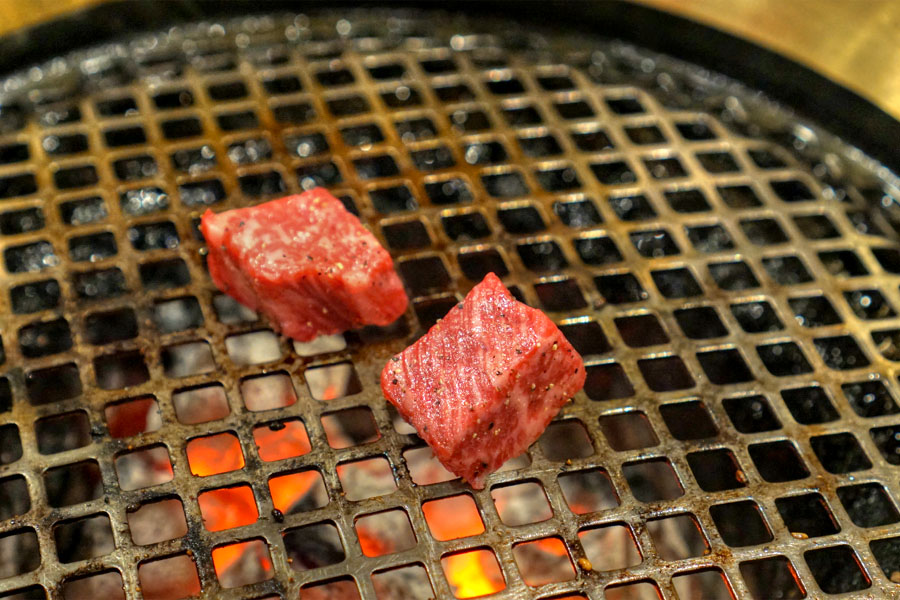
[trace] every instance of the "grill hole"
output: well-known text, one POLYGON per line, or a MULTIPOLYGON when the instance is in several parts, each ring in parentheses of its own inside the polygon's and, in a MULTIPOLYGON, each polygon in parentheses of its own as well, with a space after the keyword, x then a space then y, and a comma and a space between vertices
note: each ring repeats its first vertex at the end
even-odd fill
POLYGON ((126 351, 96 357, 93 362, 97 385, 103 389, 119 389, 138 385, 149 380, 149 373, 140 351, 126 351))
POLYGON ((614 318, 615 324, 624 342, 631 347, 643 347, 669 343, 669 337, 656 316, 652 314, 645 314, 633 316, 614 318))
POLYGON ((871 429, 870 434, 873 440, 885 460, 892 465, 900 465, 900 427, 892 426, 887 427, 871 429))
POLYGON ((400 222, 381 225, 382 232, 389 247, 396 250, 407 250, 427 247, 432 244, 431 238, 424 224, 418 220, 400 222))
POLYGON ((742 261, 734 261, 736 262, 713 263, 709 265, 709 271, 718 286, 729 291, 737 291, 759 287, 759 282, 747 264, 742 261))
POLYGON ((389 214, 395 212, 417 210, 418 204, 409 188, 405 184, 386 188, 370 190, 369 195, 373 205, 377 211, 383 214, 389 214))
POLYGON ((864 290, 844 291, 844 297, 854 314, 861 319, 881 319, 896 316, 896 312, 890 304, 884 297, 881 292, 875 289, 862 289, 864 290))
MULTIPOLYGON (((306 428, 300 419, 290 419, 281 421, 274 421, 255 427, 253 431, 254 440, 260 459, 267 462, 279 461, 304 455, 310 452, 311 447, 306 428)), ((285 481, 296 479, 305 480, 308 485, 307 488, 301 485, 297 489, 304 491, 304 496, 296 502, 317 502, 314 508, 324 505, 325 501, 316 500, 318 492, 327 497, 322 486, 321 490, 311 488, 313 484, 317 483, 313 473, 309 472, 301 475, 282 477, 285 481), (307 494, 311 495, 308 499, 307 494)), ((283 495, 291 499, 290 502, 294 502, 295 494, 286 488, 283 495)), ((272 494, 276 494, 277 485, 274 481, 270 483, 272 494)), ((286 509, 296 508, 296 504, 293 504, 286 509)), ((280 494, 282 489, 278 488, 280 494)), ((276 501, 279 499, 273 496, 276 501)))
POLYGON ((160 110, 168 110, 192 106, 194 103, 194 98, 192 92, 186 89, 181 89, 162 93, 154 96, 153 99, 156 108, 160 110))
POLYGON ((558 482, 564 498, 571 511, 576 514, 586 514, 611 509, 619 505, 620 501, 607 471, 603 469, 589 470, 565 473, 558 475, 558 482))
MULTIPOLYGON (((871 364, 852 336, 837 336, 825 338, 815 338, 813 342, 824 363, 831 369, 845 370, 863 367, 871 364)), ((875 339, 875 334, 872 335, 878 345, 882 340, 875 339)))
POLYGON ((280 474, 269 479, 268 485, 275 509, 286 515, 312 510, 326 506, 328 502, 328 496, 322 475, 318 470, 310 469, 286 474, 280 474), (302 496, 297 498, 296 490, 303 490, 302 496))
POLYGON ((585 299, 575 279, 568 278, 561 280, 535 284, 535 291, 541 303, 547 311, 567 311, 580 309, 587 306, 585 299))
POLYGON ((7 235, 15 235, 38 230, 43 228, 45 224, 43 212, 37 208, 29 208, 21 210, 8 212, 0 214, 0 234, 7 235))
POLYGON ((800 584, 800 580, 790 561, 782 555, 754 560, 741 562, 740 567, 741 575, 755 600, 764 600, 772 596, 780 598, 801 598, 806 596, 806 592, 800 584))
POLYGON ((169 596, 173 587, 183 594, 199 595, 201 586, 196 566, 192 558, 186 554, 178 554, 163 558, 144 561, 138 564, 138 577, 143 596, 150 597, 165 598, 169 596))
POLYGON ((758 168, 765 169, 774 169, 786 167, 787 165, 781 158, 772 151, 764 148, 757 149, 749 149, 748 154, 751 159, 758 168))
MULTIPOLYGON (((24 477, 17 475, 0 479, 0 511, 0 518, 5 520, 20 515, 24 514, 30 510, 31 504, 26 482, 24 477)), ((4 464, 8 461, 0 460, 4 464)))
POLYGON ((348 500, 361 500, 392 493, 398 488, 390 465, 387 460, 381 457, 372 458, 339 464, 337 468, 338 477, 348 500))
POLYGON ((363 554, 371 557, 406 551, 416 546, 416 539, 407 515, 405 511, 398 509, 358 517, 354 524, 363 554))
POLYGON ((221 384, 213 384, 180 389, 172 393, 172 401, 178 421, 188 425, 204 423, 224 418, 230 414, 230 410, 224 388, 221 384))
POLYGON ((537 482, 523 482, 509 485, 491 488, 491 496, 501 520, 506 525, 512 527, 541 522, 553 517, 553 513, 542 486, 537 482))
POLYGON ((678 158, 672 157, 667 158, 653 159, 644 159, 643 161, 647 170, 654 179, 667 179, 687 176, 688 174, 678 158))
POLYGON ((240 444, 236 435, 230 431, 191 439, 186 443, 186 452, 190 469, 193 475, 202 477, 224 473, 242 469, 245 463, 240 444), (209 460, 208 456, 218 456, 214 463, 209 460))
POLYGON ((848 211, 846 213, 849 220, 857 231, 865 235, 869 235, 885 237, 886 235, 882 229, 874 223, 871 216, 865 211, 848 211))
POLYGON ((95 262, 116 255, 118 250, 114 235, 108 232, 100 233, 72 238, 69 241, 69 251, 70 259, 75 262, 95 262))
POLYGON ((382 100, 387 107, 395 109, 400 108, 418 106, 422 104, 421 94, 416 88, 402 85, 392 90, 383 92, 380 95, 382 100))
POLYGON ((862 417, 869 418, 898 413, 899 409, 884 383, 876 380, 842 384, 841 388, 850 405, 856 414, 862 417))
POLYGON ((622 465, 622 470, 633 495, 638 501, 646 503, 661 501, 672 500, 683 495, 684 491, 673 468, 667 459, 660 458, 641 461, 630 462, 622 465))
POLYGON ((532 106, 524 106, 501 109, 510 127, 516 127, 538 125, 543 123, 543 119, 537 109, 532 106))
POLYGON ((54 526, 53 531, 57 555, 61 563, 69 563, 99 557, 111 552, 116 548, 113 536, 109 517, 105 514, 98 514, 62 522, 54 526))
POLYGON ((788 302, 795 315, 796 320, 802 325, 806 327, 821 327, 841 323, 842 321, 827 298, 823 296, 814 296, 810 297, 790 298, 788 302))
POLYGON ((314 399, 326 401, 353 395, 362 391, 362 387, 355 369, 350 362, 342 362, 329 365, 309 368, 304 374, 310 393, 314 399))
POLYGON ((21 273, 38 271, 58 265, 59 260, 55 254, 52 246, 48 241, 43 241, 9 247, 4 252, 4 258, 7 271, 11 273, 21 273))
POLYGON ((140 545, 149 545, 182 537, 187 534, 188 529, 181 500, 177 498, 167 498, 160 500, 154 500, 142 504, 137 509, 129 510, 127 516, 130 534, 134 543, 140 545))
POLYGON ((622 185, 636 182, 637 178, 635 174, 626 162, 622 161, 613 161, 611 162, 594 163, 590 164, 590 168, 594 175, 600 183, 608 185, 622 185))
POLYGON ((450 58, 436 58, 434 59, 421 60, 420 63, 425 72, 433 75, 437 74, 450 72, 458 70, 454 61, 450 58))
POLYGON ((757 352, 769 372, 778 377, 792 376, 811 372, 812 368, 797 344, 792 342, 777 343, 757 346, 757 352))
POLYGON ((719 385, 726 385, 746 382, 754 379, 753 375, 743 358, 737 349, 731 348, 727 349, 715 350, 699 352, 696 355, 701 366, 712 383, 719 385))
POLYGON ((847 473, 871 468, 871 463, 856 439, 852 434, 848 433, 835 434, 818 436, 810 438, 810 443, 817 457, 827 471, 833 473, 847 473))
POLYGON ((550 192, 570 190, 580 188, 582 185, 574 169, 570 166, 565 166, 559 168, 535 171, 534 173, 539 183, 545 190, 550 192))
POLYGON ((561 331, 579 354, 585 356, 596 354, 602 354, 612 349, 611 345, 607 339, 600 324, 595 321, 582 321, 567 324, 563 324, 559 327, 561 331))
POLYGON ((709 211, 712 208, 701 191, 696 189, 689 189, 685 190, 664 191, 664 196, 674 211, 682 213, 692 213, 709 211))
POLYGON ((820 588, 827 593, 832 594, 843 593, 865 589, 871 586, 871 582, 864 571, 855 552, 847 545, 840 545, 812 550, 804 552, 804 557, 820 588))
POLYGON ((853 277, 866 275, 869 273, 858 257, 857 254, 850 250, 837 250, 833 251, 825 251, 818 254, 819 258, 827 271, 836 277, 853 277))
POLYGON ((262 330, 225 337, 225 347, 229 357, 234 364, 241 365, 261 364, 279 360, 282 356, 282 350, 277 337, 271 330, 262 330))
POLYGON ((161 221, 163 222, 151 223, 131 227, 128 231, 128 238, 134 248, 140 251, 145 251, 163 249, 174 249, 179 245, 180 239, 174 224, 169 221, 161 221))
POLYGON ((406 68, 400 63, 388 63, 384 64, 366 67, 372 78, 380 80, 397 79, 401 78, 406 72, 406 68))
MULTIPOLYGON (((72 104, 58 104, 53 106, 37 110, 40 124, 44 127, 49 127, 76 122, 82 119, 80 108, 76 105, 72 104)), ((3 115, 0 113, 0 130, 4 129, 3 115)))
POLYGON ((897 274, 900 273, 900 250, 889 248, 875 248, 871 251, 886 272, 897 274))
MULTIPOLYGON (((0 534, 0 550, 7 556, 21 556, 21 559, 7 560, 0 567, 0 578, 4 579, 33 571, 39 568, 41 564, 41 557, 36 532, 30 528, 23 528, 0 534)), ((29 592, 34 591, 46 597, 42 588, 30 588, 29 592)))
POLYGON ((141 281, 144 288, 150 290, 180 287, 190 283, 191 278, 186 265, 182 259, 168 259, 159 261, 145 263, 141 264, 139 268, 141 281))
POLYGON ((746 486, 746 478, 734 454, 727 448, 707 451, 687 453, 686 458, 694 476, 700 488, 707 492, 715 492, 739 488, 746 486))
POLYGON ((456 297, 452 296, 439 297, 439 298, 416 302, 414 304, 414 308, 418 320, 422 328, 426 330, 433 326, 438 320, 443 318, 457 303, 456 297))
POLYGON ((156 187, 145 187, 142 188, 124 191, 120 195, 120 203, 123 211, 129 215, 134 216, 141 216, 169 209, 169 196, 163 189, 156 187))
POLYGON ((356 126, 342 128, 340 131, 342 138, 345 144, 353 146, 363 146, 382 142, 385 138, 380 127, 375 124, 365 124, 356 126))
POLYGON ((771 442, 748 445, 748 452, 756 467, 763 479, 769 482, 776 483, 796 480, 805 478, 809 476, 809 472, 799 455, 794 445, 788 441, 771 442))
POLYGON ((646 231, 632 232, 629 236, 637 251, 643 256, 649 258, 654 258, 672 255, 680 253, 680 250, 669 232, 665 230, 646 231))
POLYGON ((457 83, 447 85, 434 87, 433 90, 441 102, 448 103, 452 103, 473 100, 475 96, 470 87, 464 83, 457 83))
POLYGON ((581 260, 590 265, 603 265, 622 261, 623 257, 612 239, 607 237, 593 236, 591 237, 577 238, 573 240, 573 244, 581 260))
POLYGON ((49 135, 44 137, 41 142, 41 146, 48 155, 55 156, 61 156, 80 153, 88 150, 89 145, 86 135, 77 132, 77 134, 61 135, 49 135))
POLYGON ((241 397, 247 409, 251 411, 263 411, 287 407, 296 403, 297 397, 287 373, 281 372, 270 374, 260 375, 242 379, 240 386, 241 397))
POLYGON ((830 401, 825 391, 821 388, 814 386, 809 387, 790 389, 781 391, 782 398, 795 420, 804 425, 817 424, 835 420, 840 417, 830 401))
POLYGON ((368 112, 371 110, 369 103, 365 98, 359 95, 352 95, 350 96, 334 98, 325 101, 328 109, 335 117, 343 117, 368 112))
POLYGON ((562 154, 563 150, 556 138, 556 137, 550 134, 531 137, 518 137, 517 140, 522 151, 527 156, 535 158, 554 156, 562 154))
POLYGON ((104 131, 104 138, 107 146, 111 148, 125 146, 142 144, 146 143, 147 138, 143 128, 138 126, 124 128, 114 129, 104 131))
POLYGON ((469 203, 473 201, 473 195, 469 187, 466 182, 460 179, 449 179, 445 180, 435 181, 425 183, 424 187, 429 199, 433 204, 442 205, 448 204, 469 203))
POLYGON ((311 134, 291 135, 285 135, 284 140, 285 146, 288 151, 301 158, 305 158, 321 154, 329 150, 330 147, 324 135, 320 133, 309 133, 311 134))
POLYGON ((176 140, 199 136, 203 133, 203 129, 199 119, 195 117, 187 117, 185 118, 173 119, 160 122, 161 130, 165 138, 171 140, 176 140))
POLYGON ((894 329, 886 330, 872 332, 872 338, 879 352, 887 359, 893 361, 900 361, 900 330, 894 329))
POLYGON ((840 487, 837 490, 838 497, 854 523, 860 527, 876 527, 891 524, 900 520, 900 514, 891 499, 884 487, 876 483, 864 484, 840 487))
POLYGON ((570 132, 570 136, 578 149, 584 152, 597 152, 614 148, 614 145, 606 133, 602 130, 578 130, 570 132))
POLYGON ((739 171, 741 170, 734 158, 729 152, 704 152, 695 154, 697 159, 706 171, 712 174, 719 174, 739 171))
POLYGON ((691 400, 693 401, 671 403, 660 406, 660 413, 671 434, 678 440, 685 440, 711 438, 718 435, 718 431, 706 406, 701 401, 691 400))
POLYGON ((727 545, 734 547, 739 547, 762 544, 771 541, 773 536, 756 503, 752 501, 744 501, 710 506, 710 514, 720 534, 727 545))
POLYGON ((812 240, 832 239, 841 236, 830 219, 824 215, 800 215, 792 217, 798 228, 805 237, 812 240))
POLYGON ((65 224, 75 226, 103 221, 108 215, 106 205, 103 199, 99 197, 91 197, 64 202, 59 205, 60 215, 65 224))
POLYGON ((870 542, 869 546, 884 574, 889 580, 896 572, 900 571, 900 538, 887 538, 870 542))
POLYGON ((381 438, 371 410, 365 407, 357 407, 323 415, 321 421, 330 447, 340 449, 370 443, 376 441, 381 438))
POLYGON ((588 103, 582 100, 554 103, 554 107, 559 115, 564 119, 570 120, 577 119, 582 119, 594 116, 595 112, 588 103))
POLYGON ((123 438, 158 430, 162 425, 158 402, 153 396, 141 396, 107 404, 104 411, 111 438, 123 438))
MULTIPOLYGON (((450 574, 463 572, 467 565, 477 565, 480 583, 477 589, 481 591, 488 590, 489 594, 502 590, 506 587, 505 580, 494 552, 486 547, 469 551, 445 554, 441 559, 441 564, 445 577, 450 581, 450 574)), ((473 593, 461 579, 450 585, 456 598, 467 598, 472 597, 473 593)), ((481 592, 475 590, 476 594, 481 592)))
POLYGON ((264 138, 253 138, 232 143, 228 146, 227 153, 230 160, 235 164, 240 165, 251 164, 271 159, 272 155, 272 147, 269 141, 264 138))
POLYGON ((814 200, 815 196, 806 184, 798 180, 786 180, 782 181, 771 181, 770 185, 779 198, 785 202, 801 202, 814 200))
POLYGON ((647 527, 654 544, 663 560, 681 560, 704 555, 709 551, 710 547, 695 517, 689 513, 675 516, 655 519, 647 521, 647 527))
POLYGON ((165 347, 161 352, 161 362, 166 377, 175 378, 185 377, 214 371, 216 367, 209 344, 205 341, 195 341, 165 347))
POLYGON ((248 92, 244 83, 240 81, 230 81, 219 83, 208 86, 207 89, 210 98, 215 101, 226 101, 239 99, 247 96, 248 92))
POLYGON ((461 270, 464 276, 473 281, 480 282, 488 272, 494 272, 499 277, 503 277, 509 274, 509 269, 501 254, 495 248, 482 251, 470 251, 462 252, 457 255, 457 259, 461 270))
POLYGON ((728 330, 726 329, 714 308, 710 307, 695 307, 697 308, 678 309, 674 311, 674 315, 679 326, 687 337, 694 339, 706 339, 724 336, 728 334, 728 330))
POLYGON ((213 296, 213 306, 216 312, 217 317, 222 324, 231 325, 241 323, 247 323, 256 321, 258 317, 255 312, 240 304, 235 300, 230 297, 223 294, 217 294, 213 296))
POLYGON ((243 111, 239 112, 223 113, 216 116, 216 120, 220 129, 227 132, 248 129, 254 129, 259 127, 259 121, 256 114, 251 111, 243 111))
POLYGON ((712 225, 685 227, 687 237, 698 251, 706 253, 713 253, 733 249, 734 243, 725 228, 718 224, 712 225))
POLYGON ((258 512, 251 487, 244 485, 230 487, 204 491, 199 493, 197 499, 205 529, 212 531, 220 531, 252 524, 258 520, 258 512))
POLYGON ((531 243, 523 243, 516 246, 517 251, 525 267, 530 270, 538 272, 554 271, 558 271, 568 266, 568 262, 563 254, 561 249, 555 241, 548 240, 531 243))
POLYGON ((95 460, 86 460, 80 462, 52 468, 43 473, 43 482, 46 490, 49 506, 56 508, 79 504, 99 498, 102 494, 102 481, 99 466, 95 460))
POLYGON ((724 203, 731 208, 736 209, 746 209, 758 207, 763 205, 753 188, 747 185, 736 185, 734 186, 719 186, 716 188, 724 203))
POLYGON ((443 144, 435 147, 421 150, 410 151, 410 155, 414 165, 419 170, 427 172, 451 167, 455 164, 455 160, 449 148, 443 144))
POLYGON ((400 174, 400 171, 394 159, 389 155, 373 156, 369 156, 353 160, 353 164, 359 177, 363 179, 371 179, 381 177, 388 177, 400 174))
POLYGON ((73 344, 71 333, 68 323, 65 319, 54 319, 56 320, 33 323, 19 329, 18 336, 21 352, 27 358, 35 358, 55 354, 69 350, 73 344))
POLYGON ((629 196, 610 197, 609 201, 613 210, 619 218, 625 221, 636 221, 647 220, 655 218, 658 215, 653 206, 647 198, 643 195, 627 195, 629 196))
POLYGON ((629 139, 635 144, 646 145, 659 144, 668 141, 656 125, 646 125, 640 126, 625 127, 624 130, 629 139))
POLYGON ((506 161, 508 157, 507 152, 502 143, 495 141, 486 141, 484 142, 475 142, 462 144, 460 150, 466 163, 473 165, 487 165, 499 163, 506 161))
POLYGON ((271 95, 277 95, 294 93, 302 90, 302 86, 300 80, 294 76, 287 75, 278 77, 266 78, 262 80, 262 84, 266 92, 271 95))
POLYGON ((776 499, 776 506, 783 520, 792 534, 801 534, 807 537, 817 537, 831 535, 839 532, 840 528, 823 497, 817 493, 810 493, 802 495, 776 499))
POLYGON ((610 447, 616 451, 629 451, 658 445, 659 441, 649 421, 644 413, 640 411, 629 411, 624 413, 599 417, 599 423, 600 427, 610 447))
POLYGON ((12 424, 0 426, 0 442, 3 442, 0 446, 0 465, 10 464, 20 459, 22 455, 22 448, 18 428, 12 424))
POLYGON ((400 139, 405 143, 426 139, 436 136, 437 129, 432 120, 426 117, 415 118, 395 121, 394 126, 400 139))
POLYGON ((756 395, 747 397, 728 398, 723 400, 723 406, 734 426, 740 433, 755 433, 779 429, 781 425, 764 396, 756 395))
POLYGON ((758 333, 783 329, 783 325, 769 303, 765 301, 757 301, 731 305, 732 313, 743 329, 749 333, 758 333))
POLYGON ((701 287, 687 268, 678 268, 669 270, 657 271, 652 271, 651 276, 660 292, 667 298, 685 298, 703 295, 701 287))
POLYGON ((306 526, 288 529, 284 531, 283 536, 286 552, 291 562, 291 567, 295 570, 304 571, 339 563, 344 560, 345 554, 336 526, 330 521, 306 526))
POLYGON ((642 359, 638 361, 638 366, 649 388, 657 392, 664 392, 692 388, 696 383, 679 356, 666 356, 664 357, 642 359))
POLYGON ((77 366, 73 363, 69 363, 31 371, 26 375, 25 382, 29 400, 32 405, 37 406, 65 400, 79 396, 82 392, 82 386, 77 366))
POLYGON ((577 575, 562 539, 553 537, 520 543, 513 546, 513 555, 520 573, 526 584, 530 586, 539 586, 573 579, 577 575))
POLYGON ((587 377, 584 388, 587 395, 591 400, 600 401, 619 399, 634 395, 634 389, 623 368, 618 363, 605 363, 585 366, 587 377))
POLYGON ((630 273, 621 273, 623 274, 602 275, 594 278, 595 285, 606 301, 612 304, 619 304, 637 302, 646 299, 648 295, 636 278, 630 273))
POLYGON ((551 423, 539 438, 541 448, 547 458, 553 461, 564 461, 591 456, 594 452, 594 448, 587 430, 583 423, 577 419, 569 419, 551 423))
POLYGON ((578 532, 579 540, 584 548, 585 554, 594 569, 600 571, 611 571, 621 569, 640 564, 643 559, 629 526, 623 523, 618 523, 599 527, 584 529, 578 532))
POLYGON ((132 181, 155 176, 158 171, 157 165, 154 159, 148 155, 140 155, 142 156, 129 157, 117 160, 112 163, 114 172, 119 179, 125 181, 132 181))
POLYGON ((775 219, 758 219, 754 220, 744 220, 740 222, 740 226, 746 236, 754 244, 762 246, 779 244, 787 242, 789 239, 779 224, 775 219))
POLYGON ((116 297, 125 293, 127 288, 124 276, 120 269, 114 268, 76 273, 73 277, 74 288, 79 298, 86 300, 92 300, 116 297))
MULTIPOLYGON (((206 171, 215 167, 217 163, 215 153, 212 146, 204 145, 198 148, 184 149, 178 150, 171 154, 171 161, 174 169, 181 172, 194 175, 206 171)), ((182 184, 182 186, 188 186, 191 184, 182 184)))
POLYGON ((272 112, 276 121, 283 124, 296 125, 302 125, 311 121, 317 117, 316 112, 310 104, 305 102, 277 105, 272 107, 272 112))
MULTIPOLYGON (((337 164, 331 161, 316 163, 312 163, 298 167, 295 171, 300 187, 307 190, 320 186, 331 186, 343 182, 343 177, 337 164)), ((284 185, 280 176, 275 171, 264 174, 247 175, 240 177, 241 189, 250 195, 268 195, 284 192, 284 185)))

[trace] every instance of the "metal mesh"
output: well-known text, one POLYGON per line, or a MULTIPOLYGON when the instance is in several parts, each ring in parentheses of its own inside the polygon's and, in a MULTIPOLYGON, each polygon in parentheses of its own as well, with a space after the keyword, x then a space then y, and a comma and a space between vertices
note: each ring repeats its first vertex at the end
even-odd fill
POLYGON ((507 596, 519 598, 582 597, 793 597, 849 594, 896 595, 900 573, 898 392, 900 255, 886 214, 891 196, 862 156, 725 81, 615 42, 507 32, 508 25, 363 12, 349 18, 282 16, 186 26, 56 61, 3 83, 11 101, 0 112, 0 246, 3 252, 0 337, 0 590, 71 597, 85 592, 164 598, 171 589, 220 597, 454 597, 446 573, 458 551, 492 552, 507 596), (384 401, 376 381, 384 361, 434 322, 488 271, 498 271, 521 299, 550 313, 587 360, 588 383, 536 444, 476 492, 443 473, 384 401), (317 185, 328 186, 389 248, 414 300, 399 324, 295 346, 214 289, 204 269, 204 245, 196 228, 200 212, 243 206, 317 185), (441 502, 456 516, 473 510, 477 525, 463 537, 440 526, 441 502), (215 522, 205 510, 216 505, 250 507, 237 522, 215 522), (308 486, 302 501, 284 506, 282 491, 308 486), (230 557, 249 564, 217 573, 213 563, 230 557), (216 474, 202 457, 216 455, 216 474))

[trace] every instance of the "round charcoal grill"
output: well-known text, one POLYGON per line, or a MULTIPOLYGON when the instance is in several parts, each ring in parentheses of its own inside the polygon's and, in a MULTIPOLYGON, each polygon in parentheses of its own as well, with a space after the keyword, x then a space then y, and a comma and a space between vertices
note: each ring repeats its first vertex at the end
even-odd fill
POLYGON ((900 420, 895 361, 900 360, 896 178, 861 153, 731 80, 615 40, 523 31, 490 20, 408 13, 354 12, 252 17, 185 25, 66 56, 1 82, 6 100, 0 111, 0 312, 0 597, 163 598, 197 595, 228 598, 448 598, 494 592, 506 598, 781 598, 897 595, 900 578, 900 420), (547 311, 586 359, 588 382, 535 445, 474 491, 441 469, 423 444, 385 402, 376 381, 385 361, 434 323, 489 271, 498 272, 520 300, 547 311), (198 216, 320 186, 329 187, 389 247, 413 301, 397 324, 295 345, 215 289, 205 271, 198 216))

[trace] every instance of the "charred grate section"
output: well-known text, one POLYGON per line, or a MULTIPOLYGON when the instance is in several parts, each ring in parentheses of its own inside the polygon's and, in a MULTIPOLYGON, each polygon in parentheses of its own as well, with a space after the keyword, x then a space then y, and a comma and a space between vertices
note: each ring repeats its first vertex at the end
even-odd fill
POLYGON ((617 42, 536 34, 525 39, 507 27, 373 11, 342 16, 280 15, 189 25, 61 59, 37 85, 12 76, 0 112, 0 426, 0 592, 55 597, 392 598, 471 597, 503 591, 511 598, 794 597, 857 593, 896 596, 900 579, 900 421, 898 407, 900 272, 896 180, 822 132, 800 124, 740 87, 617 42), (587 360, 588 383, 535 445, 474 491, 444 470, 384 401, 377 384, 382 363, 445 313, 490 270, 501 275, 519 299, 547 310, 587 360), (327 185, 390 249, 413 297, 410 310, 397 323, 300 344, 276 335, 265 321, 212 288, 197 223, 202 212, 243 206, 317 185, 327 185))

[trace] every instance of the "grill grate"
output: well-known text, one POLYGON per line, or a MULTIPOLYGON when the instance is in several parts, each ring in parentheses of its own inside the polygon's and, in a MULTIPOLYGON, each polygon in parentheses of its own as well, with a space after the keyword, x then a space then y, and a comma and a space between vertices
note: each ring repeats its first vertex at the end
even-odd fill
POLYGON ((3 252, 0 407, 0 591, 72 596, 164 597, 174 589, 220 597, 366 597, 454 597, 448 576, 463 551, 486 562, 510 598, 724 597, 801 597, 859 592, 894 596, 900 576, 898 349, 899 264, 888 184, 895 180, 852 150, 729 82, 616 42, 499 33, 509 28, 406 14, 361 13, 351 16, 279 16, 190 25, 60 59, 2 84, 11 99, 0 111, 0 248, 3 252), (386 358, 432 324, 488 271, 500 272, 518 297, 549 312, 587 360, 588 384, 535 445, 476 492, 443 473, 379 394, 378 375, 386 358), (400 323, 294 345, 213 288, 205 272, 200 212, 239 206, 326 185, 385 242, 415 299, 400 323), (215 506, 245 506, 238 521, 217 517, 215 506), (291 489, 309 489, 298 503, 284 504, 291 489), (443 513, 472 526, 450 531, 443 513))

